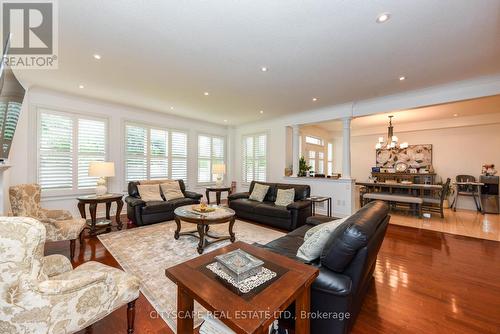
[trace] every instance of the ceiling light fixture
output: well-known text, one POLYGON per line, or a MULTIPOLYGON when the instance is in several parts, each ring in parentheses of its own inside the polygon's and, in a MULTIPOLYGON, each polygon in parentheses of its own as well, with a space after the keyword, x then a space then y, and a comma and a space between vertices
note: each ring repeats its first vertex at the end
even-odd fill
POLYGON ((405 76, 400 76, 399 79, 399 81, 403 81, 407 79, 406 78, 405 76))
POLYGON ((172 106, 171 105, 170 110, 174 110, 174 106, 172 106))
POLYGON ((314 102, 318 101, 318 99, 319 98, 315 97, 313 98, 312 99, 313 103, 314 102))
POLYGON ((394 135, 394 129, 392 123, 392 118, 395 116, 390 115, 389 118, 389 123, 387 139, 386 143, 384 143, 384 139, 383 137, 379 137, 378 143, 376 144, 375 149, 378 150, 383 149, 381 148, 391 149, 395 148, 399 149, 403 149, 408 147, 410 145, 406 142, 404 142, 400 144, 398 144, 398 137, 394 135))
POLYGON ((102 58, 101 55, 97 54, 95 54, 93 55, 94 59, 99 60, 102 58))
POLYGON ((265 112, 262 110, 260 110, 259 113, 262 114, 265 112))
POLYGON ((384 23, 388 21, 390 19, 391 15, 390 13, 383 13, 379 15, 376 20, 377 23, 384 23))
POLYGON ((459 115, 460 114, 456 113, 452 115, 455 117, 458 117, 459 115))
POLYGON ((78 87, 81 89, 85 88, 86 87, 82 84, 81 83, 78 87))
POLYGON ((266 67, 261 67, 261 71, 263 72, 267 72, 268 70, 268 68, 266 67))
POLYGON ((206 96, 209 96, 210 95, 209 92, 204 92, 205 97, 206 96))
POLYGON ((229 121, 225 119, 224 121, 223 119, 224 123, 227 123, 229 121))

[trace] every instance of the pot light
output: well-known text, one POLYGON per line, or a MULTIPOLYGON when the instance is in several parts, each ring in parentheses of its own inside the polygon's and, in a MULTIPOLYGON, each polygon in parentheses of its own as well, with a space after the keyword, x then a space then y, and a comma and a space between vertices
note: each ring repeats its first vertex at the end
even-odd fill
POLYGON ((95 54, 93 55, 94 59, 99 60, 102 58, 101 55, 97 54, 95 54))
POLYGON ((379 15, 376 20, 377 23, 383 23, 387 22, 390 18, 390 13, 383 13, 379 15))
POLYGON ((82 84, 81 83, 78 87, 81 89, 85 88, 86 87, 82 84))
POLYGON ((265 112, 262 110, 260 110, 259 113, 262 114, 265 112))
POLYGON ((456 113, 452 115, 455 117, 458 117, 459 115, 460 114, 456 113))
POLYGON ((267 72, 268 70, 268 68, 266 67, 261 67, 261 71, 263 72, 267 72))
POLYGON ((210 95, 209 92, 204 92, 204 96, 209 96, 210 95))
POLYGON ((170 110, 174 110, 174 106, 172 106, 171 105, 170 110))
POLYGON ((226 123, 229 121, 225 119, 223 120, 225 124, 226 123))
POLYGON ((318 98, 317 97, 313 97, 312 100, 314 102, 318 101, 318 98))
POLYGON ((406 78, 405 76, 400 76, 399 79, 399 81, 403 81, 407 79, 406 78))

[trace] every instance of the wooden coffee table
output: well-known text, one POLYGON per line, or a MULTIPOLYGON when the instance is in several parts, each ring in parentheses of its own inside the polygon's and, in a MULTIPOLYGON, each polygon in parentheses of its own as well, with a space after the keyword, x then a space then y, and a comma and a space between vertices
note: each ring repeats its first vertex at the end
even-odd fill
POLYGON ((220 207, 216 206, 214 212, 205 213, 201 214, 196 212, 192 209, 193 205, 187 205, 175 209, 174 212, 177 227, 173 237, 177 240, 181 235, 189 235, 197 237, 200 240, 197 248, 198 253, 201 254, 204 252, 204 248, 208 245, 226 240, 235 241, 235 235, 233 231, 233 227, 235 222, 235 211, 226 207, 220 207), (229 223, 229 235, 225 236, 220 236, 209 233, 209 225, 229 223), (198 225, 197 229, 183 232, 181 232, 181 221, 198 225))
MULTIPOLYGON (((166 269, 166 276, 178 285, 177 308, 177 315, 192 314, 195 300, 215 315, 225 324, 237 333, 249 333, 268 334, 268 329, 274 320, 294 302, 296 315, 295 326, 295 334, 310 334, 310 322, 307 316, 310 310, 310 287, 319 273, 318 269, 264 249, 241 242, 236 242, 232 244, 170 268, 166 269), (236 249, 241 249, 265 262, 264 266, 278 273, 277 277, 254 291, 244 294, 234 291, 229 284, 220 279, 205 266, 215 261, 215 256, 229 252, 236 249)), ((194 317, 179 317, 177 319, 177 333, 193 333, 194 317)))

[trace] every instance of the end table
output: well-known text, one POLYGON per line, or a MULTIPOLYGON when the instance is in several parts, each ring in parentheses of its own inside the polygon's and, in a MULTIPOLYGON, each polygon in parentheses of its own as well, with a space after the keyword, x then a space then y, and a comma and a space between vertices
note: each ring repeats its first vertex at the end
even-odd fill
POLYGON ((82 196, 78 197, 78 208, 82 217, 82 218, 86 219, 85 205, 89 203, 89 209, 91 217, 90 222, 90 235, 96 235, 97 230, 103 228, 108 228, 112 226, 110 215, 111 204, 116 201, 117 207, 115 218, 118 230, 121 230, 122 226, 120 218, 121 212, 123 205, 122 194, 106 194, 101 196, 94 195, 90 195, 82 196), (106 220, 101 219, 99 221, 96 216, 97 212, 97 204, 106 203, 106 220))
POLYGON ((206 190, 207 204, 210 204, 210 192, 215 192, 216 194, 216 204, 219 205, 220 205, 221 201, 221 192, 228 192, 228 197, 231 193, 231 187, 220 187, 214 186, 216 187, 207 187, 206 190))
POLYGON ((315 207, 317 203, 325 202, 326 200, 327 204, 327 215, 328 217, 332 217, 332 199, 331 197, 319 196, 312 196, 308 198, 305 199, 312 202, 312 214, 314 217, 315 213, 315 207))

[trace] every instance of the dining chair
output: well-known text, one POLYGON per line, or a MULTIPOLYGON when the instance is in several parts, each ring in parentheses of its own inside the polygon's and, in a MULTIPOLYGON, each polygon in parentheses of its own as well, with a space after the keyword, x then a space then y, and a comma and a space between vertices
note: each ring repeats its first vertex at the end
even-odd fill
MULTIPOLYGON (((463 185, 457 184, 456 190, 456 194, 453 205, 452 205, 455 212, 457 207, 459 196, 465 196, 472 197, 478 211, 481 209, 479 204, 480 198, 478 198, 477 187, 473 185, 463 185)), ((476 178, 471 175, 457 175, 455 179, 457 183, 462 182, 476 182, 476 178)))
POLYGON ((423 206, 424 210, 434 212, 439 212, 441 216, 441 218, 444 218, 444 201, 449 191, 451 180, 450 178, 447 178, 446 182, 443 184, 438 197, 423 197, 423 206))

